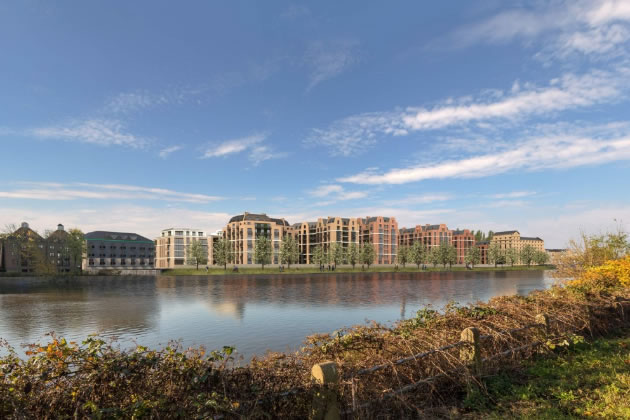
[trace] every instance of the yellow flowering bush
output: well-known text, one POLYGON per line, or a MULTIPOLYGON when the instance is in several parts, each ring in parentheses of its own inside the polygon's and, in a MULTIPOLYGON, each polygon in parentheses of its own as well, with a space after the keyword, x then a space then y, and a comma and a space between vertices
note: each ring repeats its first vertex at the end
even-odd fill
POLYGON ((570 282, 570 285, 577 286, 592 285, 605 287, 618 286, 630 287, 630 255, 620 259, 608 260, 604 264, 597 266, 588 268, 579 279, 570 282))

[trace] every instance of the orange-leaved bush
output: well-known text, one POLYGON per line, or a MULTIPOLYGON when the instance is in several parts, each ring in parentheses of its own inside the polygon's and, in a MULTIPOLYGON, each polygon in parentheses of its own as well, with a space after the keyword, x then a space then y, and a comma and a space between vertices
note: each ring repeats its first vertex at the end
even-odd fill
POLYGON ((582 285, 589 284, 605 286, 619 286, 630 287, 630 255, 623 258, 607 261, 603 264, 598 266, 588 268, 580 277, 580 278, 570 283, 573 285, 582 285))

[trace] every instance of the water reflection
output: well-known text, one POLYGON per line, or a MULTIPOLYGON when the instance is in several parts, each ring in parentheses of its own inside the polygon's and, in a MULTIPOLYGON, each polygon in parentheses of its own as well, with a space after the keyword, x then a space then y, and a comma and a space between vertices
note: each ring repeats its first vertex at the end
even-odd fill
POLYGON ((205 345, 211 348, 234 345, 247 356, 270 349, 275 350, 295 349, 307 335, 318 332, 330 332, 338 328, 371 320, 386 322, 412 316, 420 307, 430 304, 438 309, 451 300, 463 303, 486 300, 493 296, 518 293, 525 294, 532 290, 547 287, 553 281, 541 271, 492 272, 398 273, 230 276, 190 277, 95 277, 60 280, 9 278, 0 280, 0 335, 14 345, 41 340, 44 334, 51 331, 72 339, 80 339, 95 331, 106 336, 117 336, 124 344, 133 339, 151 346, 167 343, 169 339, 182 339, 186 345, 205 345))

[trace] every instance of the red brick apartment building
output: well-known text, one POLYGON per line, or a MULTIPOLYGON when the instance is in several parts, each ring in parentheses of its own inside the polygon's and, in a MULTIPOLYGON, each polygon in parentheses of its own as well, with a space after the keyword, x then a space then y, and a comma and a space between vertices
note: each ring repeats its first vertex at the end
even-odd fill
POLYGON ((359 219, 360 231, 360 244, 371 243, 374 247, 376 255, 373 264, 394 264, 396 260, 398 241, 398 224, 395 218, 389 217, 378 216, 376 217, 367 217, 363 219, 359 219))

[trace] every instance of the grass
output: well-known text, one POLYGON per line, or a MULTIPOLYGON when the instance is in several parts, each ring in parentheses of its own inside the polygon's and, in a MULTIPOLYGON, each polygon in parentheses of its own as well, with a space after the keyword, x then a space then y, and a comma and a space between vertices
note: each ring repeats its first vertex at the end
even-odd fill
POLYGON ((555 268, 551 265, 533 265, 529 267, 525 266, 483 267, 475 267, 472 271, 460 266, 450 268, 436 267, 429 267, 425 270, 420 270, 415 266, 408 265, 404 268, 400 266, 396 270, 394 266, 382 266, 372 267, 363 270, 358 265, 354 270, 350 267, 339 267, 333 272, 326 270, 322 272, 317 267, 296 267, 286 268, 281 272, 277 266, 270 266, 263 269, 256 267, 239 267, 238 272, 233 272, 231 266, 226 269, 215 267, 210 267, 208 271, 204 267, 197 270, 193 268, 171 269, 162 271, 162 275, 175 276, 209 275, 252 274, 317 274, 321 273, 325 274, 342 273, 376 273, 399 272, 409 272, 409 273, 422 272, 474 271, 511 271, 534 270, 547 270, 555 268))
POLYGON ((504 372, 496 376, 485 379, 482 383, 483 393, 480 387, 470 393, 463 404, 471 409, 470 416, 474 418, 516 418, 564 419, 591 417, 616 418, 630 418, 630 330, 626 329, 618 333, 616 337, 598 339, 589 343, 583 342, 556 350, 552 357, 541 358, 524 363, 524 367, 516 372, 504 372))

